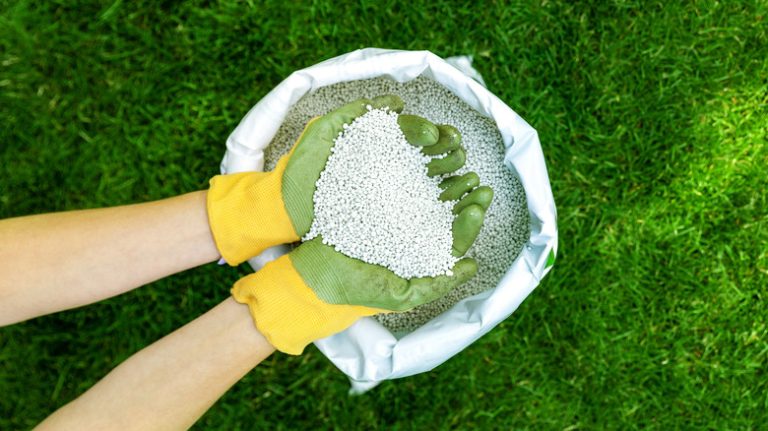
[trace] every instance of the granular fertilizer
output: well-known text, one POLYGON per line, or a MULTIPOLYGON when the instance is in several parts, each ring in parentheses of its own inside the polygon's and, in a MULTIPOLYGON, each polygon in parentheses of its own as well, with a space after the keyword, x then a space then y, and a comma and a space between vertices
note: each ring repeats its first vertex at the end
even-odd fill
POLYGON ((305 96, 294 105, 271 143, 265 150, 265 169, 272 169, 280 157, 288 152, 310 119, 329 112, 339 106, 362 97, 371 98, 385 94, 396 94, 405 101, 405 113, 420 115, 437 124, 449 124, 455 126, 462 134, 462 146, 466 149, 467 163, 456 174, 475 172, 479 175, 481 184, 493 187, 494 199, 486 213, 484 226, 467 256, 474 257, 479 265, 477 275, 442 298, 404 313, 393 313, 376 316, 378 320, 395 334, 410 332, 451 307, 463 298, 494 288, 519 254, 530 235, 529 218, 524 190, 518 178, 504 164, 504 146, 498 129, 493 122, 473 109, 438 83, 428 78, 420 77, 402 84, 386 78, 377 78, 329 85, 305 96))
POLYGON ((386 267, 405 279, 417 277, 433 277, 449 273, 457 260, 452 254, 452 241, 451 228, 454 217, 452 213, 453 202, 443 202, 438 199, 442 191, 438 185, 440 178, 428 176, 426 164, 433 158, 423 155, 420 149, 408 143, 398 124, 397 112, 374 108, 369 111, 344 127, 343 133, 335 139, 331 154, 317 183, 314 198, 315 219, 304 241, 320 236, 323 242, 348 256, 386 267))

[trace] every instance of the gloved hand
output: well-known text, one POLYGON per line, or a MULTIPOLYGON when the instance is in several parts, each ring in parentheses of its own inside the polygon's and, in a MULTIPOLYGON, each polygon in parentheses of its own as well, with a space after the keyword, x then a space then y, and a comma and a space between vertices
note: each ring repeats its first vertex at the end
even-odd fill
POLYGON ((372 100, 360 99, 323 116, 313 119, 307 126, 289 153, 280 159, 272 172, 251 172, 216 176, 211 179, 207 199, 209 222, 216 245, 223 258, 231 265, 237 265, 274 245, 295 242, 308 231, 314 217, 313 200, 315 185, 329 157, 334 140, 341 131, 344 124, 349 123, 367 111, 367 105, 377 108, 387 107, 400 113, 404 104, 398 96, 382 96, 372 100))
MULTIPOLYGON (((248 305, 258 329, 277 349, 290 354, 300 354, 306 345, 315 340, 341 331, 361 317, 389 311, 403 311, 434 300, 471 278, 477 271, 476 261, 469 258, 460 259, 452 270, 452 274, 431 278, 403 279, 386 268, 351 258, 322 243, 319 237, 302 244, 291 252, 268 264, 259 271, 243 278, 234 285, 232 293, 237 301, 248 305)), ((454 206, 455 219, 452 227, 454 256, 459 257, 464 255, 476 238, 493 195, 489 186, 478 187, 480 178, 474 173, 447 178, 441 184, 443 191, 439 198, 445 201, 458 201, 454 206)), ((457 129, 450 126, 435 126, 421 117, 401 115, 400 125, 409 142, 422 148, 423 152, 434 155, 448 153, 447 157, 432 160, 427 167, 430 175, 450 173, 461 167, 465 159, 457 129)))

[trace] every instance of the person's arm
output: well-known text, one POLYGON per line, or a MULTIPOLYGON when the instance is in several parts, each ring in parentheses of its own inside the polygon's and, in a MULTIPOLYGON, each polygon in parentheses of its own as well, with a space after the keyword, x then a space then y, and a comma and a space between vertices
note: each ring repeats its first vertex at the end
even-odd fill
POLYGON ((36 215, 0 220, 0 326, 17 322, 45 314, 85 305, 114 296, 174 273, 216 260, 219 254, 210 231, 206 209, 206 191, 201 191, 153 202, 109 208, 36 215))
POLYGON ((111 430, 164 430, 187 429, 231 386, 275 350, 256 329, 247 307, 229 298, 202 316, 130 357, 77 399, 59 409, 38 426, 38 430, 79 430, 88 429, 111 430))

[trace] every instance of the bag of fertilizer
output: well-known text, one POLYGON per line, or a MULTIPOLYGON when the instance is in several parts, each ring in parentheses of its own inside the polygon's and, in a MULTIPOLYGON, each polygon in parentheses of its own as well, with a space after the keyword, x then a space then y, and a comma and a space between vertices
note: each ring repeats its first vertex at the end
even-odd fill
MULTIPOLYGON (((352 380, 352 393, 363 393, 384 380, 408 376, 431 370, 468 346, 514 312, 551 268, 557 249, 556 211, 537 132, 503 102, 486 89, 481 76, 472 67, 469 57, 453 57, 444 60, 427 51, 405 51, 368 48, 343 55, 293 73, 252 108, 229 137, 221 169, 225 173, 272 169, 277 160, 290 149, 309 120, 347 102, 363 97, 371 98, 383 94, 396 94, 405 101, 405 112, 422 116, 437 124, 451 124, 460 131, 466 154, 466 165, 455 173, 477 172, 481 182, 494 188, 494 199, 487 212, 484 226, 467 256, 476 258, 479 272, 473 279, 438 300, 406 312, 363 318, 343 332, 315 342, 318 348, 352 380)), ((289 246, 278 246, 248 261, 255 270, 289 250, 289 246)))

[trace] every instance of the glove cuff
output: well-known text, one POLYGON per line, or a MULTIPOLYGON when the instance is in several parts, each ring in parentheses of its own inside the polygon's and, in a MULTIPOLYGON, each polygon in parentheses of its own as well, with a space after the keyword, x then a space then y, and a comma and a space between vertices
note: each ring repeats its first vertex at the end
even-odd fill
POLYGON ((235 300, 248 306, 255 324, 259 331, 277 350, 294 355, 301 354, 306 346, 314 340, 326 337, 342 331, 361 317, 377 314, 383 311, 375 308, 359 306, 328 304, 319 299, 307 285, 295 269, 287 254, 265 265, 260 271, 243 278, 234 285, 231 291, 235 300))
POLYGON ((285 206, 281 192, 283 174, 288 157, 283 157, 273 171, 267 173, 251 172, 215 176, 210 181, 210 186, 207 196, 207 208, 210 226, 217 248, 228 264, 235 266, 250 258, 259 254, 265 249, 275 245, 293 242, 299 240, 285 206))

